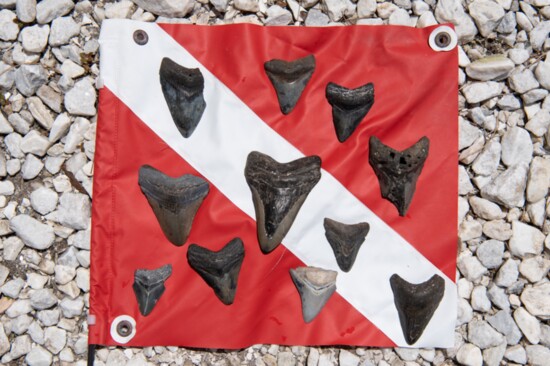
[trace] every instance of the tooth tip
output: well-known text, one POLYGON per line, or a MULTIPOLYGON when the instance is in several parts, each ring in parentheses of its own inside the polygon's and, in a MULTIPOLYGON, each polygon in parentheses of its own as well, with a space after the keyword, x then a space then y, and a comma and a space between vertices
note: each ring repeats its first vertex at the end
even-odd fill
POLYGON ((419 284, 413 284, 405 280, 395 273, 390 279, 391 288, 394 295, 394 301, 399 317, 401 326, 405 340, 410 345, 416 343, 419 339, 432 318, 444 295, 445 287, 445 282, 443 278, 436 274, 426 281, 419 284))

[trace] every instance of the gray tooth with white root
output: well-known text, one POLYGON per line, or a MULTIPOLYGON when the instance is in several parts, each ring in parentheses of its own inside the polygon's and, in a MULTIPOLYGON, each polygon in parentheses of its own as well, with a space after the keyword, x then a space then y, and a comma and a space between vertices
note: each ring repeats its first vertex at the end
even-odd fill
POLYGON ((290 269, 290 273, 293 281, 301 297, 303 318, 306 323, 311 322, 319 313, 336 290, 336 282, 337 272, 315 267, 298 267, 294 269, 290 269))

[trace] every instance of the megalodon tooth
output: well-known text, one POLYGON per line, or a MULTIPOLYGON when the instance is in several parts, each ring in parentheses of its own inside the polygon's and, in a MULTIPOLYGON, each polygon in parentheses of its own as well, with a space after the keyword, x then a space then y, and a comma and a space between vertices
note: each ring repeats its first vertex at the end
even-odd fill
POLYGON ((395 274, 390 277, 390 283, 394 296, 394 301, 399 317, 400 322, 406 342, 411 345, 417 342, 439 305, 444 295, 445 289, 445 282, 443 278, 436 274, 425 282, 418 284, 412 284, 403 279, 399 275, 395 274))
POLYGON ((371 82, 354 89, 349 89, 331 82, 326 86, 326 97, 329 103, 332 107, 333 122, 338 140, 342 143, 346 141, 353 133, 374 104, 374 86, 371 82))
POLYGON ((235 297, 240 269, 244 258, 245 253, 243 243, 240 238, 234 238, 220 250, 216 252, 207 249, 196 244, 190 244, 187 254, 188 262, 191 268, 196 271, 213 290, 216 296, 226 305, 231 305, 235 297))
POLYGON ((301 298, 303 319, 307 323, 311 322, 319 313, 336 290, 336 282, 337 272, 315 267, 298 267, 294 269, 290 269, 291 276, 301 298))
POLYGON ((258 239, 262 252, 268 253, 274 250, 281 242, 290 229, 302 205, 310 192, 321 178, 321 159, 317 156, 304 157, 287 163, 279 163, 267 155, 254 151, 249 154, 246 162, 245 173, 246 180, 251 190, 256 215, 258 239))
POLYGON ((187 68, 178 64, 166 56, 162 60, 159 73, 161 88, 173 120, 180 133, 186 138, 191 136, 200 121, 206 106, 203 94, 204 84, 204 78, 201 72, 198 68, 187 68))
POLYGON ((315 58, 312 54, 307 56, 293 61, 286 61, 278 59, 271 60, 264 63, 264 68, 268 77, 275 89, 279 103, 281 111, 285 115, 290 113, 294 108, 308 83, 311 78, 316 66, 315 58))
POLYGON ((189 174, 183 175, 177 178, 173 178, 148 165, 145 165, 140 168, 138 182, 142 190, 154 212, 157 219, 167 239, 176 246, 180 246, 184 245, 189 235, 196 212, 209 191, 209 184, 202 178, 189 174))
POLYGON ((353 224, 345 224, 325 217, 324 221, 325 235, 334 252, 337 263, 341 270, 348 273, 351 269, 356 259, 358 253, 369 231, 370 227, 368 223, 364 222, 353 224))
POLYGON ((172 275, 172 266, 168 264, 154 270, 140 269, 136 270, 134 274, 134 279, 133 288, 138 304, 140 313, 144 316, 149 315, 164 292, 165 290, 165 281, 172 275))
POLYGON ((402 151, 395 150, 390 147, 385 145, 375 136, 371 136, 369 144, 369 162, 378 178, 382 196, 394 204, 398 210, 400 216, 405 216, 411 203, 416 188, 416 184, 428 156, 429 148, 429 141, 427 137, 423 137, 412 146, 402 151))

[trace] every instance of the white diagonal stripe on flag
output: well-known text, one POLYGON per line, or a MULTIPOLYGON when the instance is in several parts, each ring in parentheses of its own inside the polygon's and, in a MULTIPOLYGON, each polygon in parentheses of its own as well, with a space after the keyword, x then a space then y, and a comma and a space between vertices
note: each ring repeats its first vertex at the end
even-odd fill
MULTIPOLYGON (((286 162, 305 156, 269 127, 252 110, 161 28, 153 23, 141 23, 124 20, 104 20, 100 37, 101 77, 104 84, 165 142, 177 153, 214 184, 226 197, 250 217, 255 218, 251 194, 244 176, 244 168, 248 154, 254 150, 270 155, 279 162, 286 162), (200 69, 205 79, 204 95, 207 107, 197 128, 190 138, 184 139, 175 127, 160 87, 159 70, 162 57, 168 57, 182 65, 200 69), (141 46, 133 42, 133 32, 138 29, 146 30, 149 37, 148 44, 141 46)), ((423 282, 436 273, 445 279, 445 296, 415 347, 452 347, 454 343, 454 330, 456 315, 456 286, 451 280, 353 195, 329 173, 323 170, 321 179, 307 198, 283 244, 305 264, 338 271, 337 292, 399 346, 406 346, 388 279, 395 273, 412 283, 423 282), (332 251, 324 235, 323 220, 326 216, 348 224, 367 221, 372 227, 352 269, 348 274, 338 268, 332 251)), ((260 64, 257 72, 264 72, 260 64)))

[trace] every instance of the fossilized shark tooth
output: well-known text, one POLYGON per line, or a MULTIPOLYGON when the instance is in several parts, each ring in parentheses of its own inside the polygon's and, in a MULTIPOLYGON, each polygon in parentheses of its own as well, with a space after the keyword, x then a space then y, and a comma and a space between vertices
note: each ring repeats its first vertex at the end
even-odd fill
POLYGON ((204 280, 214 291, 215 295, 226 305, 232 304, 234 300, 240 269, 245 255, 243 243, 240 238, 234 238, 220 250, 217 252, 212 251, 195 244, 190 245, 187 253, 187 257, 189 264, 204 280))
POLYGON ((444 295, 445 287, 445 283, 444 279, 436 274, 431 277, 428 281, 418 284, 412 284, 403 279, 399 275, 395 274, 390 277, 390 282, 394 297, 395 305, 399 315, 400 322, 406 342, 410 345, 414 344, 419 339, 432 317, 444 295))
POLYGON ((276 59, 271 60, 264 63, 264 68, 268 77, 272 83, 276 92, 281 110, 284 115, 289 114, 294 108, 297 102, 310 79, 315 69, 315 59, 312 54, 307 56, 290 62, 282 60, 276 59))
POLYGON ((142 190, 154 212, 161 227, 165 235, 170 242, 177 246, 182 246, 187 240, 196 212, 209 191, 209 184, 203 179, 190 174, 186 174, 177 178, 173 178, 148 165, 145 165, 140 168, 138 182, 142 190))
POLYGON ((338 265, 345 273, 350 271, 354 263, 359 250, 365 239, 365 238, 369 231, 370 227, 368 223, 364 222, 356 224, 344 224, 325 217, 324 221, 325 235, 334 252, 338 265))
POLYGON ((398 210, 400 216, 405 216, 413 197, 416 188, 416 184, 422 170, 429 151, 429 141, 427 137, 423 137, 412 146, 402 151, 395 150, 385 145, 375 136, 371 136, 369 144, 369 161, 379 181, 382 196, 394 204, 398 210))
POLYGON ((263 252, 268 253, 275 249, 280 243, 288 232, 297 215, 300 208, 310 192, 320 179, 321 175, 320 169, 321 159, 317 156, 304 157, 287 163, 279 163, 267 155, 257 152, 251 152, 248 156, 245 171, 246 180, 251 189, 256 215, 258 239, 263 252))
POLYGON ((331 270, 327 270, 315 267, 298 267, 294 269, 290 269, 290 273, 293 281, 301 297, 303 319, 307 323, 311 322, 319 313, 336 290, 336 282, 337 272, 331 270))
POLYGON ((374 103, 374 85, 369 83, 354 89, 348 89, 331 82, 326 86, 326 97, 329 103, 332 107, 332 112, 333 120, 338 140, 342 143, 346 141, 355 130, 361 121, 367 114, 374 103))
POLYGON ((154 270, 141 269, 135 270, 133 288, 138 304, 140 312, 143 316, 149 315, 164 292, 165 290, 165 281, 172 275, 172 266, 168 264, 154 270))
POLYGON ((169 58, 166 57, 162 60, 159 72, 161 87, 170 112, 174 122, 180 133, 186 138, 191 136, 198 124, 206 107, 206 103, 203 96, 204 82, 204 77, 198 68, 194 69, 187 68, 176 63, 169 58))

